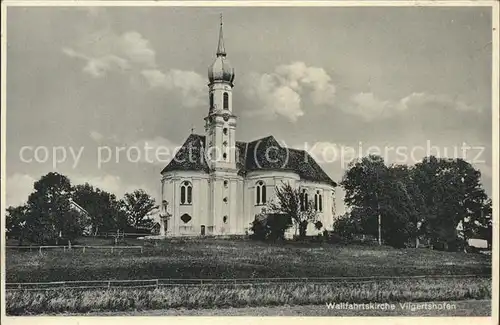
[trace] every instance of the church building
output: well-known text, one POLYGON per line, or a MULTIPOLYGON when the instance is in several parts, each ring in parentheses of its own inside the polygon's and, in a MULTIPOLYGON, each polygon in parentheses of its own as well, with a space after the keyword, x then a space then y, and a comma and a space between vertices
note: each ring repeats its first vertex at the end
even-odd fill
MULTIPOLYGON (((237 141, 237 118, 238 108, 232 104, 235 73, 228 59, 224 44, 222 23, 221 21, 216 58, 208 70, 208 94, 207 99, 208 113, 205 119, 205 134, 190 134, 182 146, 161 173, 161 210, 160 235, 169 237, 182 236, 227 235, 238 235, 250 233, 251 224, 257 215, 261 214, 269 201, 273 199, 276 187, 287 183, 299 189, 304 202, 312 201, 325 230, 332 228, 334 213, 334 190, 337 184, 330 178, 306 151, 288 148, 279 144, 273 136, 269 136, 249 142, 237 141)), ((318 233, 313 225, 309 225, 308 234, 318 233)))

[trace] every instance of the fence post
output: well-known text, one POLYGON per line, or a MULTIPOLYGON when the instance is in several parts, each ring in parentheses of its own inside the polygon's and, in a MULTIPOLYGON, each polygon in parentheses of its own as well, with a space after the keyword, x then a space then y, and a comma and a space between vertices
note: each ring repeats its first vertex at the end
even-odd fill
POLYGON ((39 248, 39 252, 41 255, 42 251, 42 246, 40 246, 39 248))
POLYGON ((83 253, 85 253, 85 249, 86 247, 84 245, 83 249, 83 253))
POLYGON ((113 245, 111 248, 111 253, 113 253, 114 249, 113 245))
POLYGON ((143 246, 140 247, 141 255, 143 252, 143 246))
POLYGON ((108 289, 110 289, 110 283, 112 282, 108 281, 108 289))
POLYGON ((156 279, 156 287, 158 290, 159 286, 159 279, 156 279))

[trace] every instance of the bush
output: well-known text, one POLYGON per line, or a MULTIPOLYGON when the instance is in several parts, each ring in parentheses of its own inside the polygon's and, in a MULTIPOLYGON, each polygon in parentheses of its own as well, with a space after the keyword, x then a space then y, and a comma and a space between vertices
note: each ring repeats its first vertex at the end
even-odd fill
POLYGON ((325 230, 326 234, 325 238, 328 243, 337 244, 337 243, 341 243, 343 240, 341 236, 334 232, 329 232, 325 230))
POLYGON ((284 214, 278 213, 271 213, 263 215, 258 215, 252 223, 251 229, 253 233, 249 238, 256 240, 285 240, 285 233, 288 228, 292 226, 292 221, 290 217, 284 214))

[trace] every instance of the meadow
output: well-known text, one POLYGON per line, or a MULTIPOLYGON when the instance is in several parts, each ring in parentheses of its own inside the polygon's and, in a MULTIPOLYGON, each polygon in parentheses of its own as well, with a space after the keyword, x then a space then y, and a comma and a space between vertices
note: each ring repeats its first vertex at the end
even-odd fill
MULTIPOLYGON (((395 249, 385 246, 346 245, 321 243, 303 243, 287 242, 278 244, 257 242, 248 240, 197 239, 160 241, 157 246, 147 246, 142 253, 136 250, 132 251, 89 250, 84 253, 80 250, 74 249, 70 251, 52 250, 41 253, 6 249, 6 282, 36 282, 89 280, 179 278, 187 279, 232 278, 368 276, 395 276, 418 275, 463 274, 491 274, 491 256, 453 252, 444 252, 425 249, 395 249)), ((128 245, 144 245, 142 240, 126 240, 128 245)), ((96 243, 93 239, 92 244, 111 244, 110 239, 96 243)))
MULTIPOLYGON (((319 305, 329 302, 446 301, 491 299, 491 255, 443 252, 426 249, 396 249, 385 246, 379 246, 289 242, 279 243, 266 243, 247 240, 209 239, 178 239, 161 241, 153 244, 138 240, 127 240, 119 245, 145 245, 143 250, 97 249, 46 250, 45 251, 6 249, 6 283, 102 280, 199 279, 309 278, 342 277, 387 277, 383 280, 365 281, 327 281, 322 283, 302 282, 295 280, 288 283, 246 284, 216 284, 190 285, 171 285, 148 288, 65 288, 42 290, 7 290, 6 295, 6 310, 9 315, 110 312, 133 312, 155 310, 233 308, 284 306, 319 305), (453 275, 482 275, 478 277, 460 278, 453 275), (408 276, 428 276, 414 279, 408 276)), ((111 245, 110 239, 83 239, 78 243, 84 245, 111 245)))
POLYGON ((443 278, 441 279, 409 279, 387 280, 360 283, 350 282, 326 283, 322 284, 308 283, 296 283, 241 286, 228 285, 178 286, 155 289, 130 289, 88 290, 70 289, 39 291, 6 291, 6 312, 10 315, 22 315, 47 314, 138 311, 185 308, 189 309, 270 306, 324 305, 328 303, 370 303, 465 300, 491 298, 491 280, 486 278, 462 279, 443 278))

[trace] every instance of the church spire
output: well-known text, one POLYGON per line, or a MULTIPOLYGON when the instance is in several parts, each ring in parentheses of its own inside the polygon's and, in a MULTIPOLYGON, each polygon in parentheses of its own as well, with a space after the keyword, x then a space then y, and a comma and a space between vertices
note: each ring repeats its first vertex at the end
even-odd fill
POLYGON ((221 13, 220 15, 220 28, 219 35, 218 46, 216 55, 225 57, 226 56, 225 47, 224 49, 223 31, 223 18, 221 13))

